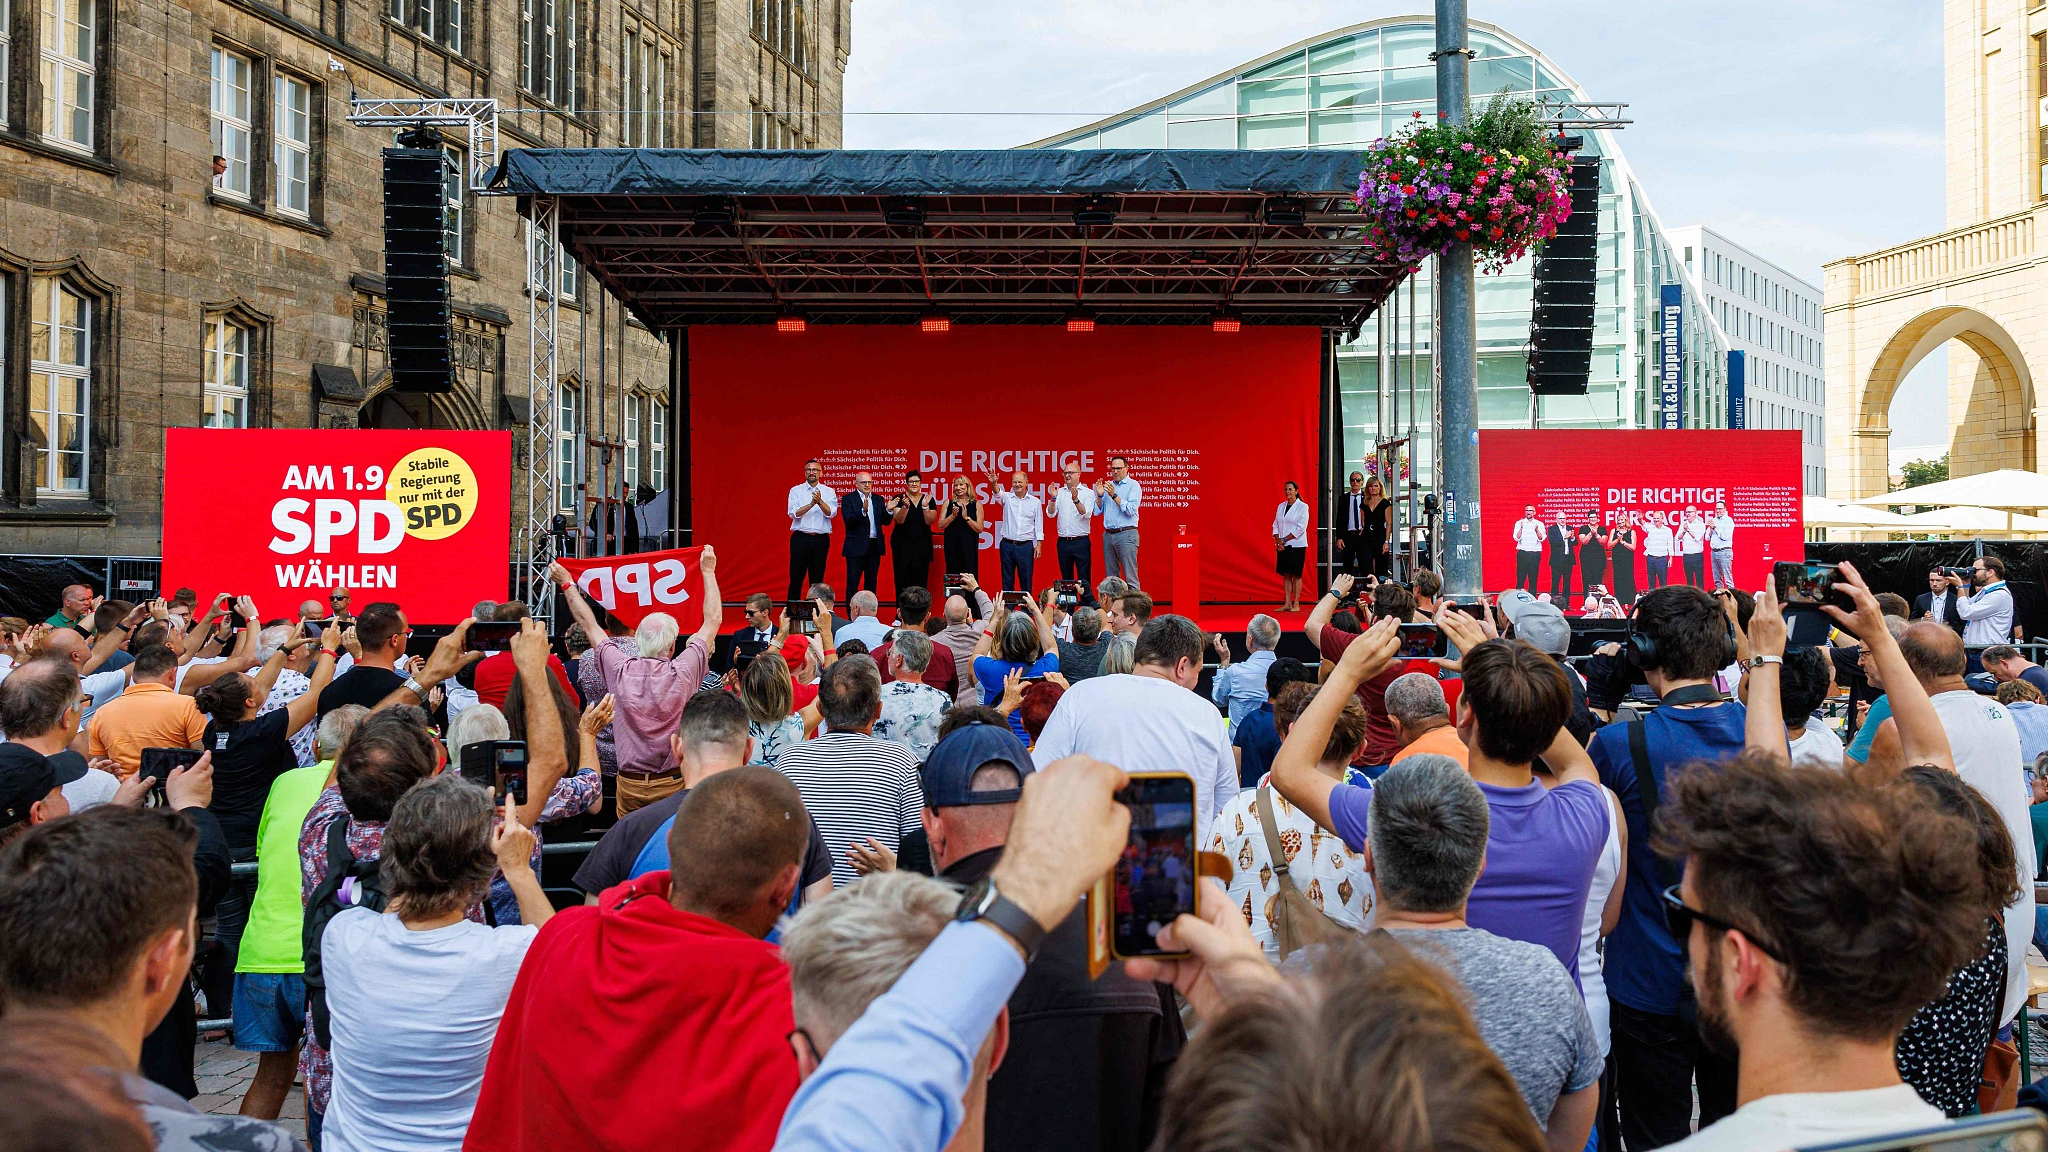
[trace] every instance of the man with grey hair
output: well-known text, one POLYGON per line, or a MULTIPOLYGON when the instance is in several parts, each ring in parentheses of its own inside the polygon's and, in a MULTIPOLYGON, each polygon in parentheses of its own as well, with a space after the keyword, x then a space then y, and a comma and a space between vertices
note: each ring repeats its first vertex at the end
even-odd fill
POLYGON ((1246 660, 1233 665, 1229 647, 1219 632, 1210 638, 1220 663, 1213 679, 1211 697, 1216 706, 1227 708, 1229 722, 1233 731, 1244 718, 1267 701, 1266 675, 1275 658, 1282 631, 1279 622, 1270 615, 1261 613, 1253 616, 1247 626, 1245 638, 1248 655, 1246 660))
POLYGON ((849 600, 849 609, 853 615, 853 620, 842 628, 835 625, 833 635, 836 643, 843 643, 848 640, 858 639, 872 651, 891 635, 891 629, 878 620, 880 604, 876 593, 870 590, 862 590, 852 594, 849 600))
POLYGON ((1106 609, 1113 605, 1117 599, 1130 590, 1132 586, 1118 576, 1107 576, 1095 585, 1095 601, 1097 607, 1106 609))
MULTIPOLYGON (((300 628, 290 623, 277 623, 264 628, 258 636, 257 651, 264 655, 281 650, 286 654, 284 664, 258 712, 259 717, 287 706, 310 691, 311 681, 308 674, 319 657, 318 639, 304 635, 300 628)), ((290 736, 289 741, 299 767, 311 766, 317 759, 315 745, 316 725, 306 724, 290 736)))
POLYGON ((1399 734, 1401 747, 1394 757, 1396 761, 1424 753, 1447 756, 1461 765, 1467 764, 1467 751, 1453 723, 1445 694, 1436 677, 1422 673, 1407 673, 1395 679, 1386 689, 1385 698, 1387 710, 1399 734))
POLYGON ((938 741, 938 727, 954 701, 947 693, 922 682, 935 648, 932 640, 916 630, 899 630, 888 647, 890 680, 881 687, 882 711, 873 728, 874 736, 904 745, 921 762, 938 741))
POLYGON ((1513 1077, 1554 1152, 1584 1148, 1593 1125, 1603 1062, 1583 999, 1556 956, 1540 945, 1508 939, 1467 924, 1467 900, 1486 860, 1490 821, 1488 799, 1462 766, 1447 756, 1424 754, 1397 760, 1372 788, 1370 828, 1363 857, 1378 896, 1377 924, 1418 956, 1438 964, 1464 985, 1479 1033, 1513 1077))
POLYGON ((906 746, 871 734, 882 709, 880 674, 872 659, 864 654, 839 658, 820 676, 817 703, 826 731, 779 754, 775 768, 794 782, 831 852, 834 886, 844 886, 858 877, 850 856, 853 846, 875 840, 893 853, 899 850, 902 836, 919 828, 921 801, 917 774, 918 760, 906 746))
POLYGON ((1098 608, 1083 606, 1077 608, 1070 617, 1072 632, 1069 639, 1057 639, 1060 671, 1070 684, 1099 675, 1107 646, 1102 612, 1098 608))

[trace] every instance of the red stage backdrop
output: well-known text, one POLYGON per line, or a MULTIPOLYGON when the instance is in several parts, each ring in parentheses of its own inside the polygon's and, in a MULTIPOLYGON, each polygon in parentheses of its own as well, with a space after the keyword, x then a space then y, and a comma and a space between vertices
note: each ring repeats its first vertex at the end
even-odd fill
POLYGON ((560 562, 589 597, 629 627, 636 627, 653 612, 666 612, 677 620, 680 636, 689 637, 703 622, 702 576, 698 561, 703 549, 695 547, 601 558, 579 559, 563 558, 560 562))
MULTIPOLYGON (((1725 499, 1735 524, 1733 570, 1737 586, 1753 592, 1761 588, 1775 562, 1801 560, 1804 555, 1800 434, 1793 430, 1487 430, 1479 433, 1484 540, 1484 586, 1491 591, 1516 587, 1517 569, 1513 527, 1531 504, 1547 527, 1561 511, 1576 528, 1591 511, 1605 531, 1624 521, 1641 525, 1645 513, 1662 513, 1668 525, 1690 505, 1711 520, 1715 499, 1725 499)), ((1632 565, 1636 591, 1648 590, 1640 538, 1632 565)), ((1535 589, 1545 593, 1552 587, 1547 545, 1535 589)), ((1673 584, 1684 580, 1675 546, 1668 577, 1673 584)), ((1581 605, 1586 587, 1575 571, 1573 609, 1581 605)), ((1612 592, 1619 576, 1609 564, 1604 582, 1612 592)), ((1706 579, 1711 589, 1713 572, 1709 555, 1706 579)), ((1459 543, 1455 527, 1449 543, 1459 543)))
MULTIPOLYGON (((1211 601, 1275 602, 1280 591, 1270 530, 1284 480, 1295 479, 1314 501, 1320 335, 1310 328, 1248 326, 1233 335, 1190 326, 1103 326, 1091 333, 1069 333, 1060 326, 962 326, 931 335, 910 327, 818 326, 787 335, 764 326, 698 326, 689 332, 693 540, 718 548, 722 590, 729 601, 763 590, 780 599, 787 587, 789 523, 784 499, 811 456, 822 460, 826 483, 843 496, 864 469, 884 499, 901 491, 906 470, 921 469, 929 492, 965 474, 985 502, 991 468, 1005 488, 1020 467, 1039 496, 1060 484, 1064 465, 1077 463, 1087 484, 1107 476, 1110 456, 1125 455, 1143 489, 1140 519, 1140 582, 1159 599, 1171 598, 1172 547, 1182 525, 1200 539, 1205 562, 1201 595, 1211 601)), ((1041 589, 1059 577, 1050 517, 1033 580, 1041 589)), ((836 520, 826 579, 845 601, 842 525, 836 520)), ((983 534, 979 577, 992 588, 1000 576, 992 534, 983 534)), ((1099 515, 1093 532, 1093 578, 1104 576, 1099 515)), ((894 597, 893 556, 881 564, 881 596, 894 597)), ((935 544, 932 579, 942 577, 935 544)))
POLYGON ((164 467, 163 588, 191 586, 205 599, 220 591, 253 597, 263 617, 295 616, 298 604, 343 586, 352 592, 352 611, 386 599, 400 604, 413 624, 453 623, 464 618, 477 599, 502 596, 509 571, 511 433, 424 430, 303 430, 174 428, 166 431, 164 467))

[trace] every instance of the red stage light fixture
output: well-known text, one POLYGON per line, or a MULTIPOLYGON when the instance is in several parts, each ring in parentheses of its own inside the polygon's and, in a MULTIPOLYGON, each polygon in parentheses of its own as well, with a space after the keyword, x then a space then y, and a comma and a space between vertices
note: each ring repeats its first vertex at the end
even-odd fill
POLYGON ((950 319, 946 314, 934 312, 926 314, 921 318, 920 326, 922 331, 926 333, 942 333, 949 332, 951 324, 950 319))
POLYGON ((776 318, 776 330, 780 333, 804 333, 807 327, 805 318, 801 314, 793 313, 783 313, 776 318))
POLYGON ((1092 313, 1077 310, 1066 317, 1065 324, 1066 330, 1071 333, 1089 333, 1094 331, 1096 322, 1092 313))
POLYGON ((1219 311, 1212 316, 1211 324, 1212 332, 1233 334, 1241 331, 1242 320, 1236 313, 1228 311, 1219 311))

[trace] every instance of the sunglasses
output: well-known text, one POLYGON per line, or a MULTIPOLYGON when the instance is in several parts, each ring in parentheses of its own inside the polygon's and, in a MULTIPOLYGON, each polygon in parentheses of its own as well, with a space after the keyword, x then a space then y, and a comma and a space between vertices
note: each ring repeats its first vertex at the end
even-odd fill
POLYGON ((1694 920, 1721 932, 1740 931, 1750 942, 1767 956, 1782 963, 1783 959, 1775 949, 1763 943, 1756 933, 1700 910, 1692 908, 1683 901, 1679 884, 1663 889, 1662 898, 1668 924, 1674 938, 1682 942, 1689 939, 1694 920))

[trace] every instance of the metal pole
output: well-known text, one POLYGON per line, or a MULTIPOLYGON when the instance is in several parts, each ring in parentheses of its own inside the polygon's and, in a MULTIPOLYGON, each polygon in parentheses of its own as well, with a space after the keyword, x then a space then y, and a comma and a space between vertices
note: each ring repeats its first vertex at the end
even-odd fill
MULTIPOLYGON (((1408 381, 1408 411, 1407 451, 1410 458, 1410 476, 1406 485, 1407 499, 1406 520, 1407 544, 1407 578, 1412 582, 1418 565, 1419 524, 1417 505, 1417 488, 1421 479, 1417 425, 1416 373, 1412 370, 1415 320, 1413 302, 1415 287, 1411 276, 1410 281, 1411 370, 1408 381)), ((1440 449, 1433 444, 1433 455, 1440 449)))
MULTIPOLYGON (((1477 428, 1475 288, 1472 247, 1460 244, 1436 259, 1434 326, 1440 337, 1432 349, 1443 428, 1444 490, 1442 498, 1446 513, 1446 536, 1440 547, 1445 593, 1465 599, 1483 591, 1477 428)), ((1468 12, 1466 0, 1435 0, 1437 106, 1451 125, 1467 123, 1469 90, 1468 12)))

